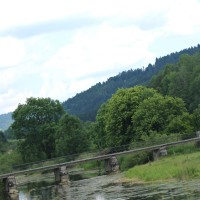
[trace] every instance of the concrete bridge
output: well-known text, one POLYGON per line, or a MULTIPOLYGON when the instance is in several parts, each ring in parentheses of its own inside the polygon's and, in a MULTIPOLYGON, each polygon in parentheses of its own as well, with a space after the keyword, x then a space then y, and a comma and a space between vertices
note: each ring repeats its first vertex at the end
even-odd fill
POLYGON ((22 174, 26 174, 34 172, 38 172, 48 170, 53 170, 55 175, 55 181, 58 183, 68 183, 69 181, 69 177, 68 170, 67 170, 70 166, 74 166, 74 165, 91 161, 105 160, 105 172, 108 174, 112 172, 120 171, 119 170, 119 164, 117 160, 116 156, 123 155, 125 155, 135 153, 143 151, 152 151, 154 160, 158 159, 159 157, 160 156, 167 155, 167 151, 166 148, 169 147, 187 143, 192 142, 196 142, 200 141, 200 137, 198 134, 198 137, 184 140, 180 140, 175 142, 171 142, 157 145, 150 146, 128 150, 103 155, 95 156, 88 158, 76 160, 71 161, 67 162, 40 167, 23 170, 0 175, 0 179, 3 180, 4 188, 7 193, 12 194, 17 193, 17 187, 16 183, 15 176, 22 174))

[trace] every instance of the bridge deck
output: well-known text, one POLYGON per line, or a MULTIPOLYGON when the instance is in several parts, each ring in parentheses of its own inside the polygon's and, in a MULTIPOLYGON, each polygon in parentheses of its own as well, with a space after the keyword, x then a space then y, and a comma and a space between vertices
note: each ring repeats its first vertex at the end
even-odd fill
POLYGON ((173 142, 162 144, 146 147, 130 150, 119 152, 103 155, 93 157, 84 159, 77 160, 61 163, 47 166, 35 168, 19 171, 9 173, 0 175, 0 179, 6 178, 6 177, 10 176, 14 176, 27 173, 36 172, 47 170, 52 170, 58 168, 62 166, 67 166, 67 167, 75 165, 81 163, 98 160, 104 160, 109 158, 113 156, 117 156, 122 155, 134 153, 142 151, 149 151, 159 149, 163 147, 167 147, 174 146, 181 144, 187 143, 195 141, 200 141, 200 137, 196 137, 196 138, 189 139, 173 142))

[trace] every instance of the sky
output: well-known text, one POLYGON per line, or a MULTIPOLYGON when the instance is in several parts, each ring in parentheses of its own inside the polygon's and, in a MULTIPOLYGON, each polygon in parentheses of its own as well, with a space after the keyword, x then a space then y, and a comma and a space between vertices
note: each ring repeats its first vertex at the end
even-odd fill
POLYGON ((61 103, 81 92, 86 90, 96 83, 106 81, 109 77, 114 76, 125 70, 147 67, 149 63, 154 64, 155 59, 180 50, 194 46, 200 43, 200 0, 98 0, 10 0, 0 1, 0 114, 11 112, 15 110, 19 104, 25 103, 26 99, 32 97, 49 97, 55 100, 58 99, 61 103))

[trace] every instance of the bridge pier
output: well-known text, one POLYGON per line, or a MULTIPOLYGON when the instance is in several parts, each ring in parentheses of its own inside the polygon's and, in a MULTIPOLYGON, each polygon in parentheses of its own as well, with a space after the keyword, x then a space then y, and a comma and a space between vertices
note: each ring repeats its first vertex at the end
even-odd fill
POLYGON ((3 179, 4 189, 5 192, 9 195, 11 199, 18 199, 18 192, 17 187, 16 180, 14 176, 10 176, 8 177, 3 179))
POLYGON ((157 161, 159 157, 167 156, 167 151, 166 147, 161 147, 163 148, 153 150, 153 158, 154 162, 156 159, 157 161))
MULTIPOLYGON (((200 131, 196 131, 196 135, 199 139, 200 137, 200 131)), ((197 147, 200 147, 200 141, 197 141, 196 144, 197 147)))
POLYGON ((108 174, 110 173, 119 171, 119 164, 117 159, 114 155, 113 157, 106 159, 105 160, 105 173, 108 174))
POLYGON ((69 175, 67 171, 66 166, 61 166, 61 167, 54 169, 55 178, 55 182, 58 183, 69 183, 69 175))

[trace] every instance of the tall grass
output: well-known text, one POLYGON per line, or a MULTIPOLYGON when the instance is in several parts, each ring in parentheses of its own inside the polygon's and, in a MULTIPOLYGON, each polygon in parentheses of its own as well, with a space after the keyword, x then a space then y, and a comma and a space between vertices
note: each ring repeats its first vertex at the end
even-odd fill
POLYGON ((153 162, 148 163, 144 165, 136 166, 132 168, 125 172, 125 177, 145 181, 152 181, 172 179, 185 180, 196 178, 200 178, 200 155, 199 151, 194 153, 181 155, 176 155, 160 159, 160 160, 153 162))

